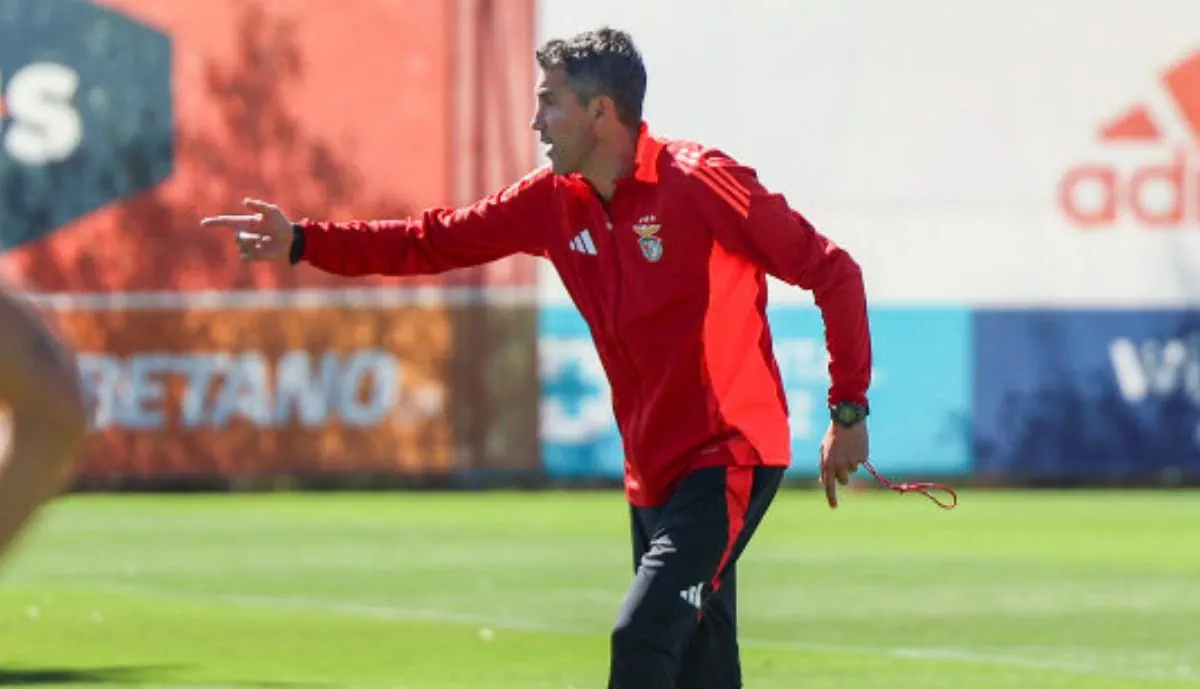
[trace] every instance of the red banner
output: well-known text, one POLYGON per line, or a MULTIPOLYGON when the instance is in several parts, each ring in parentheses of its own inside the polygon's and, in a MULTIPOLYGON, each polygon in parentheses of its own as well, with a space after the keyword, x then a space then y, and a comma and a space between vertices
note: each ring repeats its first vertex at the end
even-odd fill
POLYGON ((245 266, 227 235, 197 225, 204 215, 239 211, 247 195, 274 201, 292 218, 395 217, 470 201, 529 171, 534 148, 526 123, 532 106, 533 0, 498 3, 475 0, 361 0, 341 4, 320 0, 66 0, 48 6, 36 0, 18 0, 5 22, 26 25, 31 42, 1 47, 4 93, 0 108, 11 120, 0 153, 0 263, 5 278, 30 291, 76 345, 96 413, 96 435, 84 470, 90 477, 341 472, 432 472, 536 465, 535 273, 531 258, 514 258, 481 268, 419 278, 338 278, 304 266, 245 266))

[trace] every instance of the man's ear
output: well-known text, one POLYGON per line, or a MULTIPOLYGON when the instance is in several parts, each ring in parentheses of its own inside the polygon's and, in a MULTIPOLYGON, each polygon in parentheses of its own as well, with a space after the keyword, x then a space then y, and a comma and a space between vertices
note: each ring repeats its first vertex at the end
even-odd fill
POLYGON ((598 95, 591 100, 588 106, 589 112, 594 120, 598 120, 603 117, 608 116, 612 116, 616 115, 615 104, 610 96, 604 95, 598 95))

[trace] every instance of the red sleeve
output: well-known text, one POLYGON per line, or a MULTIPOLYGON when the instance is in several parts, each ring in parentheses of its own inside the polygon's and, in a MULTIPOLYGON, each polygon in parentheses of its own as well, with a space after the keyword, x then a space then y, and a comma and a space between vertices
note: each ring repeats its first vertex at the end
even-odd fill
POLYGON ((305 235, 301 259, 326 272, 349 276, 373 274, 397 276, 438 273, 453 269, 483 264, 517 253, 540 255, 544 252, 543 229, 553 209, 554 179, 547 169, 540 169, 508 187, 463 208, 430 208, 417 216, 398 220, 355 220, 340 222, 305 220, 297 223, 305 235))
POLYGON ((854 402, 865 404, 871 376, 872 350, 863 277, 860 267, 846 251, 821 234, 798 212, 792 209, 781 194, 771 192, 760 183, 754 170, 715 150, 703 155, 687 176, 699 204, 712 221, 715 238, 730 252, 743 256, 774 277, 812 292, 824 323, 831 381, 829 403, 854 402))

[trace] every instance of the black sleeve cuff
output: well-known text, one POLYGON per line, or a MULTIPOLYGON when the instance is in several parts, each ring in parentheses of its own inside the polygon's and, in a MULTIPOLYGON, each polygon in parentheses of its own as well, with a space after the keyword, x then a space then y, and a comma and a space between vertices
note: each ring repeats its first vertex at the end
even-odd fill
POLYGON ((303 226, 298 223, 293 223, 293 237, 289 252, 289 263, 293 265, 297 264, 304 257, 305 245, 305 234, 303 226))

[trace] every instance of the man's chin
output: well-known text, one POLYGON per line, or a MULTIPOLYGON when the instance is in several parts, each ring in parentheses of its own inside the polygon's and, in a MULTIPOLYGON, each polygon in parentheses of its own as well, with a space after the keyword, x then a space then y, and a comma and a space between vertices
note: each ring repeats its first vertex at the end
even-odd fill
POLYGON ((554 174, 564 176, 571 174, 575 171, 571 166, 558 159, 552 158, 549 159, 551 170, 554 174))

